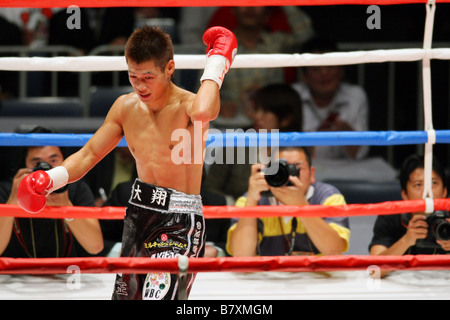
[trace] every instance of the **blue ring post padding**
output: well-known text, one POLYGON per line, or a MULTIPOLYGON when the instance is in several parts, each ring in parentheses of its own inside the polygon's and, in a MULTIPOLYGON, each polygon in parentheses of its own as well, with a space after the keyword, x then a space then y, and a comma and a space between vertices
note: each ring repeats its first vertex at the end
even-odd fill
MULTIPOLYGON (((279 146, 308 146, 331 145, 373 145, 380 146, 395 145, 424 144, 428 142, 427 131, 352 131, 350 132, 288 132, 278 133, 279 141, 279 146)), ((72 147, 80 147, 85 145, 88 140, 92 137, 92 134, 63 134, 39 133, 29 134, 7 133, 0 133, 0 146, 41 146, 50 145, 72 147)), ((229 132, 225 133, 210 133, 206 143, 208 147, 223 147, 246 146, 271 145, 276 136, 272 136, 271 133, 261 134, 250 132, 240 132, 232 133, 229 132)), ((450 143, 450 130, 436 130, 436 143, 450 143)), ((124 137, 120 142, 118 146, 128 146, 124 137)))

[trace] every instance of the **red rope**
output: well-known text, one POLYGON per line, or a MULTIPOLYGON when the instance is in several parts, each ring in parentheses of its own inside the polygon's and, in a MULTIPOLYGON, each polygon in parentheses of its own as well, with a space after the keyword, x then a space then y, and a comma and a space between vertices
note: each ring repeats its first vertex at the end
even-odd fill
MULTIPOLYGON (((367 5, 385 5, 400 4, 427 3, 427 0, 276 0, 263 0, 242 2, 237 0, 217 0, 213 1, 199 0, 192 0, 188 2, 184 0, 162 0, 158 1, 142 0, 130 0, 126 1, 118 0, 104 0, 100 1, 84 0, 78 0, 74 3, 74 0, 42 0, 38 1, 34 0, 0 0, 0 7, 15 7, 38 8, 55 8, 59 7, 66 8, 74 4, 81 7, 145 7, 149 6, 156 7, 182 7, 191 6, 191 7, 206 6, 271 6, 275 5, 280 6, 303 5, 307 6, 328 5, 346 5, 350 4, 367 5)), ((449 0, 436 0, 436 3, 443 3, 450 2, 449 0)))
MULTIPOLYGON (((384 270, 448 270, 450 266, 450 256, 444 255, 416 255, 394 256, 375 256, 343 255, 341 256, 298 256, 248 257, 236 258, 232 257, 214 258, 190 258, 188 272, 263 272, 267 271, 294 272, 343 271, 365 270, 370 266, 377 266, 384 270)), ((115 258, 96 257, 90 258, 0 258, 0 274, 61 274, 70 273, 69 266, 78 266, 80 273, 136 273, 163 272, 178 273, 178 262, 177 258, 163 259, 139 258, 115 258)))
MULTIPOLYGON (((204 206, 203 212, 206 218, 259 217, 296 216, 336 217, 351 216, 383 215, 416 212, 421 212, 425 210, 425 200, 406 200, 404 201, 392 201, 370 204, 352 204, 332 206, 315 205, 301 206, 261 206, 245 207, 223 206, 204 206)), ((0 204, 0 216, 30 217, 35 218, 87 218, 110 219, 124 219, 125 207, 81 207, 77 206, 71 207, 46 207, 40 212, 36 214, 32 214, 25 211, 17 205, 10 205, 0 204)), ((434 210, 450 210, 450 199, 434 199, 434 210)))

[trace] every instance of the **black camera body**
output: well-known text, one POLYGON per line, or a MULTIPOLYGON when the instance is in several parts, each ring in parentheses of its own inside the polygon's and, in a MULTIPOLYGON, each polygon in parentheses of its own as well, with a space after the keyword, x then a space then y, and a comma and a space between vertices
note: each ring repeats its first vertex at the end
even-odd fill
POLYGON ((450 213, 447 211, 436 211, 426 216, 426 221, 428 225, 428 231, 427 238, 423 239, 418 239, 416 243, 416 247, 427 248, 441 248, 441 246, 435 242, 438 240, 450 240, 450 222, 447 221, 446 218, 450 218, 450 213))
MULTIPOLYGON (((271 186, 274 187, 290 186, 293 185, 289 180, 289 176, 295 176, 300 177, 300 169, 293 164, 289 164, 284 160, 282 159, 269 164, 263 171, 266 182, 271 186), (274 174, 273 169, 278 167, 278 169, 274 174)), ((261 192, 261 196, 272 196, 271 190, 261 192)))
MULTIPOLYGON (((40 162, 38 162, 34 168, 31 170, 34 172, 40 170, 46 171, 52 169, 52 167, 48 162, 42 161, 40 162)), ((65 186, 53 191, 52 193, 62 193, 66 191, 68 189, 68 185, 65 185, 65 186)))
POLYGON ((289 176, 295 176, 299 177, 300 173, 300 169, 293 164, 288 164, 285 160, 281 159, 281 160, 271 163, 264 169, 265 179, 270 186, 275 187, 279 187, 293 185, 289 180, 289 176), (278 170, 274 173, 270 171, 273 170, 273 167, 277 167, 278 165, 278 170))

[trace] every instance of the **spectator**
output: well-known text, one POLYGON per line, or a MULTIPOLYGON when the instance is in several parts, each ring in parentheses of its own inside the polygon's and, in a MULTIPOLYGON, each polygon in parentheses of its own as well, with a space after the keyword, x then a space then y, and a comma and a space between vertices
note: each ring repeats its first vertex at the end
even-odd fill
POLYGON ((218 7, 209 6, 207 7, 192 7, 189 6, 180 8, 180 20, 178 26, 178 32, 181 44, 186 45, 193 46, 199 46, 200 52, 203 52, 203 47, 202 36, 206 29, 209 21, 211 17, 218 8, 218 7))
MULTIPOLYGON (((179 8, 171 7, 108 7, 96 13, 98 21, 96 31, 97 35, 95 44, 99 47, 105 45, 124 47, 128 38, 136 28, 143 26, 144 24, 151 25, 159 25, 171 36, 173 43, 177 43, 178 34, 176 28, 179 18, 179 8)), ((129 86, 129 81, 126 73, 119 73, 116 80, 114 80, 114 73, 110 72, 93 72, 92 83, 98 86, 111 86, 116 81, 122 86, 129 86)), ((110 53, 106 46, 100 54, 104 55, 113 54, 118 54, 114 50, 110 53)))
MULTIPOLYGON (((292 85, 299 92, 303 102, 303 128, 305 132, 320 131, 368 131, 368 123, 369 109, 366 93, 361 87, 344 82, 344 66, 312 66, 301 68, 301 81, 292 85)), ((313 152, 313 159, 363 159, 369 152, 369 146, 316 146, 313 152)), ((302 52, 307 53, 325 53, 338 51, 337 45, 331 40, 317 36, 304 44, 302 52)))
MULTIPOLYGON (((265 217, 261 218, 245 218, 235 219, 234 224, 230 227, 227 245, 228 252, 234 256, 252 256, 259 255, 263 256, 280 255, 305 255, 320 254, 327 255, 340 254, 348 249, 350 233, 348 218, 344 217, 331 218, 311 217, 265 217)), ((248 192, 236 202, 236 206, 277 205, 345 205, 345 199, 335 187, 315 180, 315 170, 312 166, 309 151, 304 147, 288 147, 279 149, 279 159, 285 159, 287 163, 295 166, 300 171, 298 176, 290 175, 289 182, 293 185, 285 185, 278 187, 273 187, 269 185, 262 170, 264 166, 260 164, 254 164, 251 171, 248 192), (271 195, 267 196, 264 192, 270 190, 271 195)))
POLYGON ((78 50, 80 55, 86 55, 94 48, 96 40, 94 30, 91 25, 91 16, 89 8, 79 8, 79 21, 74 21, 72 23, 79 22, 79 28, 67 28, 68 19, 71 17, 71 13, 66 11, 66 9, 55 9, 50 17, 48 21, 48 38, 47 45, 65 45, 73 47, 78 50))
MULTIPOLYGON (((289 22, 292 27, 292 33, 278 31, 272 32, 265 29, 267 19, 273 9, 269 7, 234 7, 233 12, 236 18, 236 26, 233 30, 238 40, 240 54, 259 54, 288 52, 295 45, 299 45, 311 37, 313 33, 309 17, 296 7, 283 7, 289 22), (301 26, 296 28, 297 23, 301 26)), ((285 81, 284 68, 231 68, 227 75, 227 82, 223 84, 221 91, 222 106, 220 116, 212 124, 218 128, 238 128, 247 127, 252 124, 253 111, 249 103, 249 99, 253 92, 266 84, 285 81)))
MULTIPOLYGON (((448 254, 450 250, 450 240, 445 241, 436 239, 430 232, 429 225, 426 218, 425 212, 417 212, 413 213, 409 213, 390 215, 382 215, 378 216, 373 229, 373 237, 369 247, 370 255, 393 255, 416 254, 448 254)), ((424 168, 424 157, 417 155, 411 155, 404 162, 401 167, 399 176, 402 200, 415 200, 423 198, 424 184, 425 175, 424 168)), ((448 196, 446 181, 445 170, 437 158, 433 156, 432 173, 432 191, 434 199, 445 198, 448 196)), ((445 220, 450 221, 447 217, 445 220)))
POLYGON ((128 38, 132 33, 135 28, 143 26, 145 24, 163 22, 162 19, 164 19, 168 22, 170 21, 172 25, 161 25, 171 36, 174 43, 178 42, 177 37, 178 39, 177 31, 175 27, 179 20, 179 8, 171 7, 115 7, 105 9, 102 16, 101 29, 98 40, 99 45, 107 44, 120 45, 125 45, 128 38))
MULTIPOLYGON (((4 17, 0 15, 0 46, 12 46, 16 45, 18 46, 23 45, 22 32, 18 25, 8 20, 4 17)), ((0 100, 19 96, 18 95, 18 72, 4 71, 0 71, 0 100)), ((4 53, 0 56, 8 56, 12 53, 4 53)))
MULTIPOLYGON (((103 239, 98 219, 53 219, 33 218, 19 218, 3 216, 0 219, 0 255, 7 257, 53 257, 84 256, 99 253, 103 248, 103 239)), ((21 161, 24 161, 24 168, 19 169, 12 180, 0 182, 0 203, 17 204, 16 192, 19 184, 23 177, 30 173, 37 165, 46 162, 52 167, 60 165, 64 158, 61 148, 54 146, 35 146, 24 148, 24 154, 21 161)), ((77 182, 65 189, 58 190, 48 196, 47 206, 94 206, 93 196, 86 184, 82 182, 77 182)), ((30 133, 48 133, 52 130, 41 127, 37 127, 30 133)))
MULTIPOLYGON (((292 89, 288 84, 278 83, 273 83, 265 86, 256 91, 251 100, 254 110, 253 127, 256 131, 265 130, 268 132, 275 129, 281 132, 302 131, 302 106, 300 98, 295 90, 292 89)), ((216 162, 212 163, 209 169, 203 185, 205 189, 222 195, 226 197, 228 205, 234 205, 235 201, 247 191, 251 168, 249 148, 245 148, 244 152, 235 147, 233 163, 227 163, 226 154, 221 164, 216 162), (244 164, 237 161, 237 154, 245 154, 246 160, 244 164)))

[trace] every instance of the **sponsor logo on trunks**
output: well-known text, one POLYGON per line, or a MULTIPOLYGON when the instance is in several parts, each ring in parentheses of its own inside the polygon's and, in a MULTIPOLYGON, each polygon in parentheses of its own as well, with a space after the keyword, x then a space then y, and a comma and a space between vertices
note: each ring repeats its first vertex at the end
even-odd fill
POLYGON ((162 251, 164 252, 155 253, 151 255, 151 258, 164 259, 176 258, 176 257, 180 256, 180 254, 176 252, 172 251, 162 251))
POLYGON ((117 295, 123 295, 128 296, 127 290, 127 286, 126 282, 120 281, 116 281, 116 289, 115 291, 117 295))
MULTIPOLYGON (((276 129, 269 132, 263 129, 258 131, 251 129, 245 131, 241 129, 226 129, 225 133, 215 128, 210 128, 203 133, 202 121, 194 121, 193 129, 187 129, 181 128, 174 130, 171 136, 171 141, 175 142, 171 152, 171 159, 174 164, 210 164, 216 163, 223 164, 225 159, 225 164, 250 164, 261 163, 266 165, 269 164, 277 153, 279 145, 279 130, 276 129), (206 148, 203 152, 203 144, 206 144, 206 148), (235 156, 235 149, 237 152, 235 156)), ((273 175, 278 171, 278 166, 273 166, 273 175)))
POLYGON ((170 287, 171 280, 170 273, 165 273, 159 272, 161 273, 151 273, 147 274, 144 284, 143 288, 142 297, 143 300, 160 300, 164 298, 168 291, 170 287))
POLYGON ((148 249, 159 248, 169 248, 167 247, 186 249, 187 245, 178 241, 168 239, 168 237, 165 233, 161 235, 161 241, 156 241, 144 243, 144 248, 148 249))
POLYGON ((202 223, 198 221, 196 223, 196 230, 194 231, 193 244, 192 250, 194 254, 197 254, 199 243, 200 245, 200 237, 201 235, 202 223))
POLYGON ((163 242, 159 242, 155 241, 154 242, 144 243, 144 247, 147 249, 158 248, 171 247, 182 248, 186 249, 187 245, 179 242, 170 240, 170 241, 163 242))

